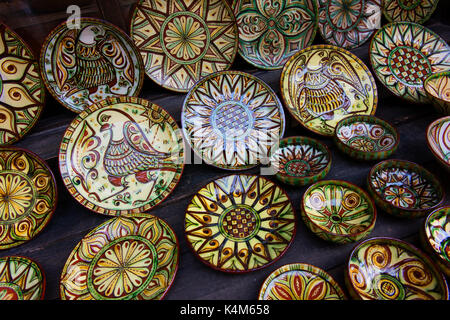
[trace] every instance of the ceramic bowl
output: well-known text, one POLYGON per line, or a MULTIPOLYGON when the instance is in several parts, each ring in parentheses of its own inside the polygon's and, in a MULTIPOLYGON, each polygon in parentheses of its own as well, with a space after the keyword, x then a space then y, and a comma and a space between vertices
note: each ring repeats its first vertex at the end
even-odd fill
POLYGON ((301 205, 301 212, 303 220, 309 229, 318 236, 323 239, 331 242, 343 244, 357 241, 369 235, 375 226, 376 218, 376 209, 372 200, 366 192, 354 184, 345 181, 335 180, 324 180, 316 183, 307 189, 304 194, 301 205))
POLYGON ((432 103, 436 111, 441 114, 446 115, 450 115, 450 71, 444 71, 446 72, 434 73, 427 77, 424 82, 424 89, 429 99, 432 103))
POLYGON ((434 175, 420 165, 409 161, 392 159, 383 161, 377 164, 371 169, 367 179, 368 190, 375 202, 381 209, 390 214, 400 217, 414 218, 423 216, 439 206, 442 202, 444 198, 444 192, 440 183, 434 175))
POLYGON ((278 180, 284 183, 295 186, 301 186, 316 182, 324 178, 328 173, 331 167, 331 154, 326 145, 312 138, 298 136, 286 138, 281 140, 278 148, 271 157, 270 162, 273 169, 278 180))
POLYGON ((436 120, 429 125, 426 132, 427 138, 427 143, 429 148, 432 152, 436 159, 450 172, 450 115, 436 120))
POLYGON ((416 1, 394 0, 384 0, 383 9, 383 13, 385 17, 389 22, 400 21, 404 21, 415 22, 421 24, 425 23, 432 15, 436 8, 438 4, 439 0, 426 0, 424 1, 420 0, 416 1))
POLYGON ((308 264, 300 263, 295 263, 282 266, 270 274, 265 280, 259 292, 258 300, 346 300, 347 298, 345 294, 339 285, 330 275, 320 268, 308 264))
POLYGON ((342 152, 358 160, 381 160, 388 157, 397 150, 399 143, 399 135, 395 127, 385 121, 373 116, 358 115, 342 119, 337 125, 335 129, 334 142, 342 152))
POLYGON ((441 272, 429 258, 421 251, 408 243, 397 239, 389 238, 372 238, 358 244, 353 250, 350 255, 345 276, 345 282, 351 297, 360 300, 447 300, 449 296, 447 283, 441 272))

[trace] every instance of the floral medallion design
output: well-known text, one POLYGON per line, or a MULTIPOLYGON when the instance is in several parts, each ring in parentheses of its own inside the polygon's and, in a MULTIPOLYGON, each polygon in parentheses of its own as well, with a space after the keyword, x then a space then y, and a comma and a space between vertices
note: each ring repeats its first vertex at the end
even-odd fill
POLYGON ((346 277, 346 283, 353 298, 365 300, 448 300, 448 287, 444 277, 431 261, 422 252, 405 242, 390 238, 373 238, 359 244, 350 255, 346 277))
POLYGON ((188 243, 198 258, 207 265, 218 270, 231 273, 248 272, 263 268, 277 260, 286 252, 295 235, 296 223, 295 213, 287 194, 281 189, 269 180, 261 176, 251 175, 231 175, 213 181, 198 191, 188 206, 185 218, 185 232, 188 243))
POLYGON ((432 31, 416 23, 402 22, 386 24, 374 34, 370 46, 370 60, 374 71, 380 81, 395 95, 410 101, 421 103, 425 103, 429 102, 428 98, 423 87, 423 83, 430 74, 450 70, 450 46, 439 36, 432 31))
POLYGON ((108 220, 87 234, 74 249, 67 260, 60 279, 60 292, 62 300, 161 300, 169 290, 177 272, 179 251, 177 239, 173 231, 167 223, 157 217, 146 214, 137 214, 132 217, 119 217, 108 220))
POLYGON ((20 245, 30 240, 43 230, 51 218, 56 207, 57 197, 57 189, 56 182, 50 169, 44 161, 30 152, 25 150, 13 147, 4 147, 0 149, 0 250, 7 249, 20 245))
POLYGON ((130 96, 138 96, 142 87, 145 73, 142 60, 138 51, 129 37, 122 31, 110 23, 92 18, 80 18, 80 29, 69 29, 65 22, 56 27, 48 36, 42 48, 40 62, 42 78, 51 94, 64 106, 73 112, 80 113, 89 106, 109 97, 130 96))
POLYGON ((389 22, 398 22, 402 21, 413 22, 417 23, 422 24, 428 20, 436 9, 439 0, 384 0, 384 4, 383 11, 384 15, 389 22))
POLYGON ((128 97, 109 98, 91 106, 76 117, 66 131, 62 141, 59 157, 59 164, 63 180, 68 190, 76 200, 89 209, 105 215, 129 215, 149 210, 167 197, 177 185, 184 167, 184 148, 182 135, 175 121, 164 109, 143 99, 128 97))
POLYGON ((274 91, 261 80, 249 74, 237 71, 224 71, 207 76, 197 83, 187 95, 183 105, 182 114, 182 124, 184 135, 194 151, 208 164, 224 169, 235 170, 241 170, 256 166, 269 157, 273 147, 279 143, 279 139, 283 136, 285 127, 285 118, 283 108, 274 91))
POLYGON ((440 118, 431 123, 427 129, 427 142, 430 149, 434 155, 446 169, 450 171, 450 116, 446 117, 440 118))
POLYGON ((22 138, 36 123, 40 115, 44 105, 45 95, 45 87, 40 77, 38 63, 35 59, 31 50, 25 42, 15 33, 4 24, 0 23, 0 145, 8 145, 16 142, 22 138))
POLYGON ((259 300, 347 300, 346 296, 337 282, 331 276, 321 269, 311 265, 305 264, 291 264, 280 267, 270 274, 264 282, 259 294, 259 300))
POLYGON ((246 61, 255 66, 262 69, 280 69, 293 54, 302 49, 310 45, 313 41, 316 33, 318 12, 317 5, 315 0, 233 0, 233 7, 239 30, 239 53, 246 61))
POLYGON ((445 115, 450 115, 450 71, 444 71, 446 72, 435 73, 426 78, 424 82, 424 89, 429 99, 432 103, 438 113, 445 115))
POLYGON ((139 0, 133 13, 130 30, 131 36, 138 48, 144 61, 146 74, 154 81, 165 88, 173 91, 186 92, 200 79, 211 73, 228 69, 233 62, 237 52, 238 42, 238 32, 234 15, 226 0, 202 0, 198 1, 186 0, 181 1, 171 0, 160 2, 149 0, 139 0))
POLYGON ((333 45, 347 49, 352 49, 360 46, 366 42, 371 36, 381 25, 382 0, 319 0, 319 29, 324 40, 333 45))
POLYGON ((281 93, 286 106, 294 118, 307 129, 324 136, 332 136, 336 125, 341 119, 357 114, 371 115, 375 113, 378 99, 375 81, 370 72, 363 62, 349 51, 330 45, 314 45, 300 51, 290 58, 284 67, 281 76, 281 93))

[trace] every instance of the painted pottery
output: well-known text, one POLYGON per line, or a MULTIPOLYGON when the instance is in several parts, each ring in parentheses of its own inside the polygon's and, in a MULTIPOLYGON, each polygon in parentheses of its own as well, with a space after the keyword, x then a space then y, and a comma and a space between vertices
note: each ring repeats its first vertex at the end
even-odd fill
POLYGON ((422 24, 428 20, 436 9, 439 0, 384 0, 383 13, 386 18, 389 22, 396 22, 405 21, 414 22, 422 24))
POLYGON ((89 107, 74 119, 64 134, 59 153, 59 165, 63 181, 69 192, 79 202, 90 210, 106 215, 128 215, 148 211, 167 197, 177 185, 184 167, 184 148, 182 135, 174 119, 162 108, 146 100, 128 97, 106 99, 89 107))
POLYGON ((424 82, 424 89, 426 94, 437 112, 444 115, 450 115, 450 70, 445 72, 435 73, 427 77, 424 82))
POLYGON ((302 218, 307 227, 314 233, 321 238, 327 241, 343 244, 357 241, 368 236, 372 231, 375 225, 376 219, 376 210, 375 205, 372 200, 366 192, 354 184, 345 181, 335 180, 324 180, 316 183, 307 189, 304 194, 301 205, 301 210, 302 218))
POLYGON ((274 91, 260 79, 249 74, 237 71, 223 71, 205 77, 193 87, 184 100, 181 118, 184 136, 196 154, 206 163, 223 169, 236 170, 248 169, 268 160, 272 149, 277 146, 284 133, 285 125, 285 117, 282 105, 274 91))
POLYGON ((348 269, 345 275, 346 284, 352 298, 363 300, 447 300, 449 295, 448 288, 445 278, 429 258, 418 249, 403 241, 391 238, 373 238, 362 242, 355 247, 349 256, 348 269))
POLYGON ((398 147, 399 143, 399 135, 395 127, 383 120, 373 116, 366 116, 362 115, 349 117, 342 120, 338 123, 335 129, 334 142, 342 152, 353 158, 360 160, 379 160, 384 159, 392 155, 398 147))
POLYGON ((289 58, 298 51, 312 44, 317 30, 318 10, 316 0, 233 0, 233 8, 236 18, 239 31, 239 53, 246 61, 255 66, 262 69, 281 69, 289 58))
POLYGON ((217 71, 227 70, 233 62, 237 52, 238 44, 238 31, 235 18, 231 8, 225 0, 213 0, 185 1, 169 0, 162 2, 147 0, 139 0, 133 11, 130 28, 131 36, 138 48, 144 60, 146 75, 158 84, 170 90, 180 92, 187 92, 198 81, 207 75, 217 71))
POLYGON ((380 82, 395 95, 409 101, 421 103, 428 103, 428 98, 423 87, 423 83, 428 76, 433 73, 438 73, 450 69, 450 46, 442 38, 432 31, 416 23, 404 22, 386 24, 374 34, 369 48, 370 59, 373 69, 380 82))
POLYGON ((13 147, 2 147, 0 150, 0 250, 8 249, 22 244, 30 240, 40 233, 46 226, 49 222, 56 208, 57 200, 57 185, 54 177, 50 169, 45 162, 36 155, 26 150, 13 147))
POLYGON ((271 273, 266 279, 261 287, 258 299, 261 300, 347 300, 346 296, 339 285, 330 275, 320 268, 308 264, 298 263, 283 266, 271 273))
POLYGON ((203 263, 216 270, 232 273, 250 272, 265 267, 279 259, 287 250, 294 238, 296 229, 296 217, 295 212, 288 196, 283 190, 269 180, 261 176, 251 175, 230 175, 211 182, 198 191, 188 206, 185 217, 185 233, 187 242, 195 254, 203 263))
POLYGON ((86 235, 72 251, 64 267, 60 280, 60 295, 62 300, 159 300, 163 298, 171 287, 178 268, 179 250, 178 241, 174 232, 169 225, 160 218, 147 214, 137 214, 132 217, 117 217, 106 221, 86 235))
POLYGON ((390 214, 400 217, 414 218, 423 216, 439 206, 442 202, 444 197, 443 190, 438 180, 429 171, 417 164, 412 162, 401 160, 386 160, 377 164, 371 169, 367 179, 369 193, 380 208, 390 214))
POLYGON ((437 160, 448 170, 450 171, 450 116, 447 116, 436 120, 428 126, 426 134, 428 146, 437 160))
POLYGON ((319 29, 322 36, 325 41, 333 45, 347 49, 352 49, 360 46, 366 42, 371 36, 381 25, 382 0, 319 0, 319 29))
POLYGON ((14 32, 2 23, 0 23, 0 145, 8 145, 16 142, 29 132, 37 121, 43 109, 45 97, 45 87, 39 75, 39 66, 29 46, 14 32))
POLYGON ((89 106, 109 97, 132 96, 137 96, 142 88, 144 77, 143 63, 138 51, 129 37, 121 30, 108 22, 92 18, 80 18, 80 29, 69 29, 65 21, 56 27, 48 36, 42 47, 40 61, 41 74, 47 88, 56 100, 73 112, 80 113, 89 106))
POLYGON ((371 115, 375 113, 377 105, 377 90, 375 81, 366 65, 356 56, 347 50, 332 45, 314 45, 300 51, 290 58, 284 67, 281 76, 281 93, 286 106, 293 117, 309 130, 324 136, 332 136, 337 122, 346 117, 357 114, 364 114, 371 115))

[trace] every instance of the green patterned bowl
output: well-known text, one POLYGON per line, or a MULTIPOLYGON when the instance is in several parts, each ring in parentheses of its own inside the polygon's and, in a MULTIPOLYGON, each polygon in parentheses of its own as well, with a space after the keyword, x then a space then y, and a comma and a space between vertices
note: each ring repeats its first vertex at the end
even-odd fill
POLYGON ((358 244, 351 253, 348 262, 348 268, 345 274, 345 282, 351 297, 360 300, 448 300, 449 296, 448 285, 443 275, 431 260, 421 251, 408 243, 397 239, 380 237, 369 239, 358 244))
POLYGON ((390 214, 400 217, 406 217, 411 218, 422 217, 440 205, 444 198, 444 192, 440 183, 434 175, 418 164, 408 161, 395 159, 382 161, 374 166, 369 173, 367 182, 369 193, 380 208, 390 214))
POLYGON ((438 119, 432 122, 428 127, 426 133, 427 143, 429 148, 432 152, 435 157, 442 165, 446 169, 450 172, 450 116, 446 116, 438 119))
POLYGON ((445 72, 435 73, 427 77, 424 82, 424 89, 428 97, 432 103, 436 111, 444 115, 450 115, 450 70, 445 72))
POLYGON ((361 115, 357 115, 342 119, 335 128, 334 141, 338 148, 344 153, 358 160, 381 160, 388 157, 397 150, 399 143, 399 135, 396 129, 387 122, 374 116, 361 115))
POLYGON ((303 197, 301 205, 301 214, 304 222, 311 231, 324 240, 343 244, 357 241, 369 235, 375 226, 376 218, 376 210, 374 202, 365 191, 353 184, 345 181, 335 180, 325 180, 316 183, 307 189, 303 197))

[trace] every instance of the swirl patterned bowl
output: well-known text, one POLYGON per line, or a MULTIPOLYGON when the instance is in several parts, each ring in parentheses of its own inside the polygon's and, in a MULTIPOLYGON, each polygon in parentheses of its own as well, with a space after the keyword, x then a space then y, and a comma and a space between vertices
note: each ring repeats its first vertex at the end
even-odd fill
POLYGON ((426 94, 432 103, 437 112, 446 115, 450 115, 450 71, 443 72, 437 73, 432 74, 425 79, 424 84, 424 89, 426 94))
POLYGON ((433 122, 428 126, 426 134, 428 147, 439 162, 450 172, 450 115, 442 118, 438 119, 433 122))

